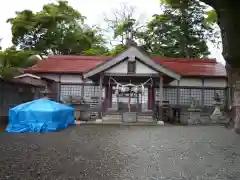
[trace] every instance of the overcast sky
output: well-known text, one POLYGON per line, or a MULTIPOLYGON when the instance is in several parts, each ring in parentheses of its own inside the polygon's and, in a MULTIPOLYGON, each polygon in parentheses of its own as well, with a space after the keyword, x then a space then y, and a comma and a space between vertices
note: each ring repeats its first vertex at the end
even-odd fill
MULTIPOLYGON (((135 7, 135 18, 139 19, 142 21, 146 21, 150 19, 153 14, 159 13, 159 0, 141 0, 143 1, 137 0, 68 0, 69 4, 73 6, 76 9, 80 11, 83 15, 87 17, 87 24, 92 25, 98 25, 102 26, 104 22, 104 14, 110 14, 112 10, 118 8, 122 2, 124 3, 135 7)), ((35 11, 40 11, 43 5, 44 4, 52 2, 57 2, 54 0, 7 0, 2 2, 0 8, 0 38, 2 38, 1 47, 5 48, 11 45, 11 26, 5 22, 7 19, 15 16, 15 11, 21 11, 25 9, 29 9, 35 11)), ((211 56, 217 59, 218 61, 223 62, 220 51, 214 48, 210 44, 211 56)))

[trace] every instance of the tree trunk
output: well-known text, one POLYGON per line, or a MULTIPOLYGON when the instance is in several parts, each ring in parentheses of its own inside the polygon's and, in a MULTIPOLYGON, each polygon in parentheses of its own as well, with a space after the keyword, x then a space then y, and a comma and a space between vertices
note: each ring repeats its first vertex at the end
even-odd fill
POLYGON ((233 84, 233 103, 235 111, 236 111, 234 121, 235 122, 234 129, 237 133, 240 133, 240 77, 240 27, 239 18, 240 12, 237 5, 237 1, 221 0, 201 0, 211 6, 216 10, 218 17, 218 24, 221 30, 222 39, 223 45, 223 56, 226 61, 227 65, 228 65, 232 68, 226 68, 227 70, 232 69, 228 73, 228 77, 232 77, 229 80, 230 84, 233 84))
POLYGON ((238 20, 238 15, 239 17, 240 13, 236 11, 236 10, 229 7, 227 8, 229 9, 223 8, 217 11, 219 24, 221 30, 223 42, 223 55, 225 59, 227 64, 232 67, 231 68, 230 76, 229 82, 234 85, 233 86, 233 103, 235 111, 236 111, 234 121, 235 124, 234 127, 235 132, 240 133, 240 79, 240 48, 239 50, 240 44, 240 24, 238 20))
POLYGON ((234 115, 236 117, 233 117, 234 121, 234 129, 236 133, 240 133, 240 118, 239 120, 240 116, 240 68, 231 68, 231 77, 232 77, 231 81, 233 82, 233 87, 232 85, 233 91, 233 107, 235 112, 234 115))

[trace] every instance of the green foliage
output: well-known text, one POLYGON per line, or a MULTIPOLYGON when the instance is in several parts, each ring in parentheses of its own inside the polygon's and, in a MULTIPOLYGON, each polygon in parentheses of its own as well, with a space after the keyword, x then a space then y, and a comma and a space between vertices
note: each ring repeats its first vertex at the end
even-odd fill
POLYGON ((205 23, 205 9, 207 8, 196 0, 187 1, 180 1, 170 0, 168 1, 163 1, 164 4, 174 3, 170 5, 164 5, 164 13, 159 15, 154 15, 153 19, 148 23, 147 31, 143 37, 145 42, 145 49, 149 52, 154 54, 158 54, 169 57, 188 57, 194 58, 205 57, 210 54, 205 40, 215 38, 211 36, 213 29, 205 23))
POLYGON ((107 55, 114 56, 122 52, 128 48, 126 45, 122 44, 119 44, 115 46, 115 48, 108 53, 107 54, 107 55))
POLYGON ((215 10, 211 10, 207 12, 207 16, 205 20, 206 23, 211 25, 212 24, 218 23, 217 22, 217 14, 215 10))
POLYGON ((105 47, 99 46, 101 47, 94 47, 85 51, 83 51, 83 55, 90 56, 99 56, 97 55, 101 56, 99 55, 104 55, 109 53, 109 50, 105 47))
POLYGON ((188 6, 188 4, 192 1, 190 0, 160 0, 160 3, 163 5, 167 5, 174 9, 178 9, 182 8, 186 9, 188 6))
POLYGON ((101 46, 104 42, 102 36, 98 31, 100 29, 94 28, 90 28, 84 24, 85 17, 72 7, 65 1, 59 1, 55 4, 53 3, 44 5, 42 10, 40 12, 34 13, 30 10, 26 10, 16 13, 17 16, 8 20, 8 21, 12 26, 12 33, 13 37, 12 40, 13 44, 21 49, 29 49, 48 54, 64 55, 69 54, 82 54, 82 52, 92 48, 94 46, 101 46))
POLYGON ((10 78, 18 74, 20 69, 23 69, 31 66, 37 62, 37 60, 35 59, 29 59, 29 56, 35 54, 36 52, 29 50, 22 51, 20 50, 16 50, 16 48, 15 47, 11 47, 3 51, 0 51, 0 76, 7 78, 10 78))

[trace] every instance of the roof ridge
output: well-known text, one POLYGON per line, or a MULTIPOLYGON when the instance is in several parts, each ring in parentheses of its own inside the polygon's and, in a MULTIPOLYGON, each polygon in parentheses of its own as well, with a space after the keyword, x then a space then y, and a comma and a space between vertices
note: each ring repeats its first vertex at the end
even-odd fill
POLYGON ((111 58, 111 56, 73 56, 65 55, 63 56, 50 56, 46 59, 44 60, 64 60, 68 61, 73 60, 77 61, 77 60, 81 61, 85 60, 86 61, 103 61, 107 60, 111 58))
POLYGON ((151 58, 155 61, 162 62, 174 62, 185 63, 183 62, 192 63, 210 63, 214 64, 212 63, 217 63, 216 59, 196 59, 188 58, 190 59, 175 58, 151 58))
MULTIPOLYGON (((53 59, 70 60, 93 60, 91 61, 100 60, 107 60, 107 58, 111 58, 115 56, 111 56, 101 55, 96 56, 78 55, 54 55, 52 56, 48 56, 47 60, 48 59, 53 59)), ((159 61, 178 62, 187 62, 197 63, 195 62, 204 63, 215 63, 217 62, 216 59, 206 58, 181 58, 163 57, 151 57, 151 59, 155 61, 159 61)))

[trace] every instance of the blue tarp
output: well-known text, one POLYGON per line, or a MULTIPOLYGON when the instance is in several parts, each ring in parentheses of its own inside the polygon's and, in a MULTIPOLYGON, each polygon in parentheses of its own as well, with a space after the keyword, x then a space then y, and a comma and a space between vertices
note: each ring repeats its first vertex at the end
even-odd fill
POLYGON ((21 104, 9 110, 9 123, 7 128, 6 129, 7 132, 52 132, 59 131, 59 130, 67 128, 69 124, 74 124, 74 110, 73 108, 53 101, 43 98, 41 99, 36 100, 22 104, 21 104))

